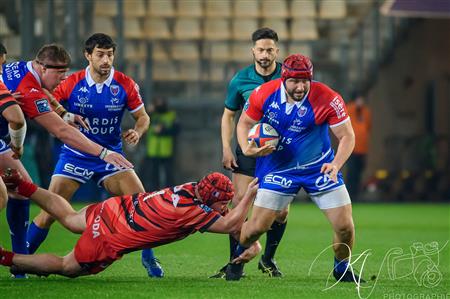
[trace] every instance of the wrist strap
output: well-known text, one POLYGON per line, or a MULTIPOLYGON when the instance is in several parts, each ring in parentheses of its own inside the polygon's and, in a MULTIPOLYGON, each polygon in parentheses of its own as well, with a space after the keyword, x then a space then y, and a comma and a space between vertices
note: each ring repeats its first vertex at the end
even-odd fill
POLYGON ((101 160, 105 160, 104 159, 108 154, 109 151, 108 150, 106 147, 103 147, 102 151, 100 152, 99 157, 101 160))
POLYGON ((21 181, 18 186, 18 193, 23 196, 28 198, 37 191, 38 188, 39 187, 31 182, 25 181, 21 181))
POLYGON ((8 129, 12 145, 17 148, 22 147, 26 136, 27 126, 25 121, 24 124, 21 129, 16 130, 12 129, 10 125, 8 125, 8 129))

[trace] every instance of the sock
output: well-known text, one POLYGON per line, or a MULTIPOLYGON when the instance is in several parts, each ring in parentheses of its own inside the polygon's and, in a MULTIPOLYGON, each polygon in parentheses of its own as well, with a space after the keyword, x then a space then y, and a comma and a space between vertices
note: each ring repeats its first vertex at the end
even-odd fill
POLYGON ((248 248, 246 247, 245 247, 239 243, 238 244, 235 249, 233 253, 233 255, 231 259, 237 258, 240 255, 248 248))
POLYGON ((28 250, 29 254, 33 254, 39 247, 46 238, 48 234, 49 230, 50 229, 41 228, 37 226, 34 222, 31 222, 28 229, 27 238, 27 242, 28 250))
POLYGON ((270 229, 267 233, 266 244, 264 253, 263 258, 266 261, 272 260, 274 256, 278 246, 284 234, 286 228, 287 222, 281 223, 274 221, 270 229))
POLYGON ((27 241, 27 233, 29 218, 29 206, 30 204, 28 199, 24 200, 9 198, 7 205, 7 212, 6 210, 8 224, 9 224, 12 246, 12 251, 16 253, 27 254, 28 252, 26 241, 27 241))
POLYGON ((234 252, 237 247, 239 243, 238 242, 235 238, 230 235, 229 236, 230 253, 230 262, 233 258, 234 252))
POLYGON ((146 260, 147 261, 151 259, 154 259, 155 258, 154 254, 153 249, 149 248, 151 249, 143 249, 142 252, 142 259, 146 260))
POLYGON ((337 273, 342 274, 346 271, 348 263, 348 261, 346 260, 338 260, 335 256, 334 261, 334 268, 337 273))
POLYGON ((6 266, 12 266, 12 261, 15 254, 12 252, 5 250, 1 248, 0 249, 0 264, 6 266))

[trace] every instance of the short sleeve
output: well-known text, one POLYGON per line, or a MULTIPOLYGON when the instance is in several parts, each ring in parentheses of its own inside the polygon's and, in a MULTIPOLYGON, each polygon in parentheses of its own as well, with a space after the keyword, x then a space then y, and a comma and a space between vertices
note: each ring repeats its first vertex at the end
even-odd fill
POLYGON ((251 94, 248 101, 244 107, 244 110, 247 115, 252 119, 256 121, 259 121, 263 116, 263 105, 266 98, 265 93, 261 92, 261 86, 257 86, 251 94))
POLYGON ((343 123, 349 119, 349 118, 346 106, 344 101, 340 95, 335 95, 335 96, 330 102, 329 107, 330 105, 327 115, 327 121, 331 128, 339 125, 343 123))
POLYGON ((235 75, 230 82, 228 86, 227 92, 227 96, 225 102, 225 107, 230 110, 235 111, 237 111, 241 109, 241 103, 245 101, 244 100, 238 88, 238 82, 237 75, 235 75))

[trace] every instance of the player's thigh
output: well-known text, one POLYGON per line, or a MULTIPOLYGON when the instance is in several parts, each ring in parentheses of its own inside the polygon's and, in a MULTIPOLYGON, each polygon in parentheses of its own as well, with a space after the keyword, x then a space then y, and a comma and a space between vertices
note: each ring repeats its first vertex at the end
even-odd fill
POLYGON ((250 183, 254 178, 254 177, 246 175, 239 173, 233 173, 232 176, 232 180, 234 188, 235 194, 232 200, 233 204, 233 206, 236 206, 241 200, 245 194, 247 188, 250 183))
POLYGON ((347 190, 345 186, 339 188, 331 191, 313 195, 311 197, 312 199, 325 215, 333 227, 335 231, 353 229, 352 207, 349 195, 347 190))
POLYGON ((62 274, 66 276, 72 277, 76 277, 82 275, 86 275, 90 274, 86 271, 85 272, 75 258, 74 251, 73 249, 70 253, 63 257, 63 261, 62 274))
POLYGON ((108 177, 103 181, 103 185, 108 192, 113 195, 121 195, 132 194, 136 193, 145 192, 144 188, 141 181, 133 170, 129 170, 125 171, 122 171, 108 177))
POLYGON ((70 201, 74 194, 78 189, 81 185, 76 181, 66 177, 60 176, 52 176, 52 178, 49 187, 49 191, 50 191, 57 194, 61 196, 67 200, 70 201))
POLYGON ((26 169, 24 167, 21 161, 12 157, 13 153, 12 151, 7 151, 0 154, 0 168, 4 169, 8 168, 17 169, 21 174, 24 180, 29 181, 31 182, 32 180, 26 169))
POLYGON ((274 210, 267 208, 256 206, 254 206, 250 217, 244 225, 242 230, 245 235, 244 231, 250 234, 257 232, 262 233, 268 231, 276 218, 279 211, 274 210))

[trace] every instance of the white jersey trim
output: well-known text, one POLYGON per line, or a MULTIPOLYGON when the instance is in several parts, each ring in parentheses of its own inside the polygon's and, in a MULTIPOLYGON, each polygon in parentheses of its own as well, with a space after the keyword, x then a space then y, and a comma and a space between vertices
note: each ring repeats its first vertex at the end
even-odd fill
POLYGON ((333 128, 341 125, 350 120, 350 117, 347 117, 347 118, 340 122, 332 125, 329 125, 330 128, 333 128))
POLYGON ((86 155, 85 155, 80 152, 73 149, 69 147, 65 144, 63 146, 64 148, 69 150, 78 155, 84 157, 86 157, 86 155))
POLYGON ((87 182, 86 181, 81 179, 66 175, 60 174, 53 174, 52 177, 62 177, 77 181, 83 183, 83 184, 87 182))
POLYGON ((131 113, 133 113, 137 111, 143 107, 144 106, 143 102, 142 104, 138 106, 138 107, 133 110, 128 111, 131 113))

